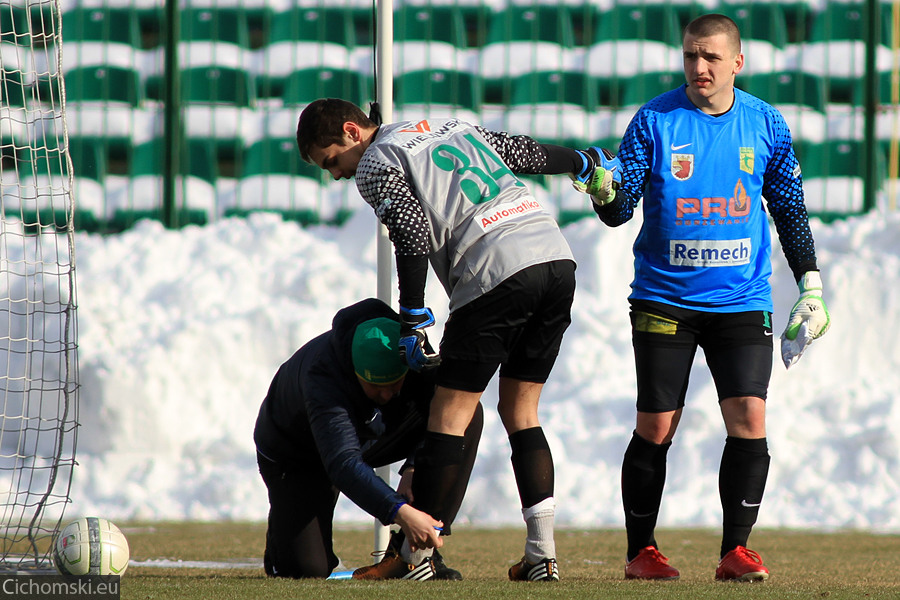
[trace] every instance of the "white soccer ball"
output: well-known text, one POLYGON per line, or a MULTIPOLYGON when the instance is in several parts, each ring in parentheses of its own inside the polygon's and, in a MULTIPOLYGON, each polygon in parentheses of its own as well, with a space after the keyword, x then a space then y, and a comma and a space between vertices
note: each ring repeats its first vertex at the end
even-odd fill
POLYGON ((129 547, 125 537, 116 525, 103 518, 87 517, 70 522, 60 531, 54 543, 53 558, 57 570, 63 575, 73 576, 96 575, 123 575, 127 568, 129 560, 129 547))

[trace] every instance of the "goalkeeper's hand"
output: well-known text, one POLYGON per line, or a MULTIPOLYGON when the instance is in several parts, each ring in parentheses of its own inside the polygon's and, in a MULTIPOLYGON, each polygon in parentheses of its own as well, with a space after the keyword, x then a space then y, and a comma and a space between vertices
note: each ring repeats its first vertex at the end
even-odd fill
POLYGON ((828 329, 830 325, 830 316, 822 296, 823 287, 819 271, 810 271, 805 273, 798 283, 800 294, 799 298, 793 307, 786 327, 781 338, 781 351, 784 364, 787 369, 797 362, 808 345, 814 340, 822 336, 828 329))
POLYGON ((423 369, 435 367, 440 363, 440 356, 436 353, 427 353, 425 347, 427 339, 423 329, 434 325, 435 321, 434 316, 430 308, 408 309, 400 306, 401 327, 400 329, 399 350, 401 358, 408 367, 417 372, 423 369))
POLYGON ((609 151, 598 147, 591 147, 583 151, 577 151, 582 158, 583 162, 582 169, 577 173, 569 174, 573 181, 573 186, 577 191, 589 194, 593 202, 599 206, 607 204, 615 199, 616 191, 621 183, 621 164, 618 158, 609 151))

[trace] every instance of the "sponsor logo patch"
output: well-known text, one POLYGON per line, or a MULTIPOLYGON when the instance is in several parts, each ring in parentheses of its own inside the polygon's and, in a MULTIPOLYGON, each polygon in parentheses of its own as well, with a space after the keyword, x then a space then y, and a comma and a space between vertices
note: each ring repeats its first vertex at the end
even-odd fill
POLYGON ((677 321, 653 314, 642 312, 635 312, 635 330, 641 332, 668 335, 675 335, 677 332, 677 321))
POLYGON ((677 266, 696 267, 724 267, 748 264, 752 256, 752 246, 750 237, 736 240, 670 240, 670 264, 677 266))
POLYGON ((435 143, 449 138, 455 133, 461 129, 462 125, 458 120, 450 120, 443 124, 437 129, 433 130, 427 120, 423 120, 416 123, 411 123, 409 127, 395 130, 392 134, 393 142, 411 155, 416 155, 425 150, 435 143))
POLYGON ((482 231, 487 232, 502 224, 523 216, 533 213, 543 211, 543 207, 536 199, 527 197, 518 202, 503 204, 476 216, 482 231))

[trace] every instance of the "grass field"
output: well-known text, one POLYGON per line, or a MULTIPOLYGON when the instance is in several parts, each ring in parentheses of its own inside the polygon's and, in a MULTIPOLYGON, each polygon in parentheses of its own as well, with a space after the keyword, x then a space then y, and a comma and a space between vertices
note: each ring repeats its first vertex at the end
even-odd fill
MULTIPOLYGON (((508 567, 521 556, 525 529, 477 529, 459 525, 442 550, 447 564, 462 571, 465 581, 449 582, 278 580, 265 578, 261 568, 198 569, 131 566, 121 583, 122 599, 270 600, 320 598, 441 600, 470 599, 525 600, 536 599, 587 600, 654 598, 670 600, 728 599, 732 598, 774 600, 811 599, 900 599, 900 536, 849 532, 827 534, 782 530, 756 530, 749 545, 763 556, 773 575, 767 583, 716 583, 713 578, 718 556, 719 532, 703 530, 663 530, 657 534, 661 549, 681 572, 681 579, 674 582, 624 581, 623 576, 624 532, 619 530, 559 530, 555 536, 562 580, 556 584, 510 582, 505 578, 508 567)), ((231 561, 260 564, 265 528, 263 524, 224 523, 208 524, 155 523, 120 525, 129 539, 132 560, 231 561)), ((370 563, 373 542, 371 528, 343 529, 335 532, 335 550, 349 569, 370 563)))

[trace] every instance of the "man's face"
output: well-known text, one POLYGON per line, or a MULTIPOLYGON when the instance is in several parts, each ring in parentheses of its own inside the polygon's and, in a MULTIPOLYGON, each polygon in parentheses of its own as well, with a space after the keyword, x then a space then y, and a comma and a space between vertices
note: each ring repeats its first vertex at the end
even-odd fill
POLYGON ((311 161, 324 170, 329 172, 334 179, 349 178, 354 176, 360 160, 367 146, 363 142, 361 129, 353 123, 349 122, 344 124, 344 135, 342 144, 332 144, 324 149, 315 145, 310 148, 309 155, 311 161))
POLYGON ((719 113, 727 111, 733 102, 733 91, 735 75, 743 68, 743 55, 731 48, 727 34, 718 34, 707 37, 696 37, 686 33, 683 42, 683 61, 685 77, 688 85, 687 93, 692 102, 704 112, 719 113))
POLYGON ((399 396, 405 379, 405 375, 397 381, 393 383, 384 385, 374 384, 365 381, 357 376, 361 386, 366 396, 375 403, 382 406, 399 396))

